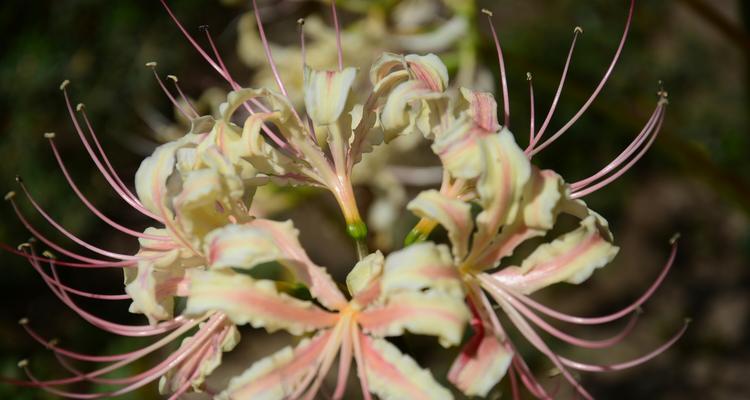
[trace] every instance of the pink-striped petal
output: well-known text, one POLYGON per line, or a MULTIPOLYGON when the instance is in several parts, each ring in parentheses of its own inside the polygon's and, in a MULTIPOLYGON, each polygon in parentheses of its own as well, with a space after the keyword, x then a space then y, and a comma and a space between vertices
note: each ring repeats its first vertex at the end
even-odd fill
POLYGON ((524 261, 520 267, 508 267, 492 275, 493 279, 506 286, 525 294, 528 294, 552 284, 565 281, 569 283, 578 284, 589 278, 595 269, 601 268, 610 262, 617 253, 619 249, 608 241, 602 234, 603 230, 596 217, 592 215, 581 221, 581 226, 575 230, 564 235, 550 243, 541 245, 528 257, 524 261))
POLYGON ((450 392, 436 381, 428 370, 422 369, 412 358, 401 353, 394 345, 383 339, 374 339, 364 335, 359 335, 364 366, 358 364, 358 368, 364 368, 370 391, 382 399, 387 400, 403 399, 418 400, 447 400, 453 398, 450 392))
POLYGON ((256 328, 264 328, 270 332, 283 329, 295 335, 299 335, 331 326, 338 320, 338 316, 323 310, 311 302, 300 300, 278 292, 274 282, 266 280, 257 280, 244 275, 227 271, 202 271, 192 270, 190 274, 189 294, 185 314, 198 315, 211 311, 221 311, 236 324, 241 325, 248 323, 256 328))
POLYGON ((453 256, 457 263, 465 257, 468 250, 469 237, 473 229, 473 222, 471 214, 471 208, 469 204, 460 200, 450 198, 435 190, 422 191, 414 200, 407 205, 407 209, 415 213, 417 216, 430 219, 439 222, 448 232, 449 238, 453 246, 453 256))
POLYGON ((390 254, 386 259, 384 272, 382 280, 381 297, 386 299, 394 293, 405 292, 416 292, 426 289, 435 289, 462 299, 464 295, 463 284, 448 249, 445 245, 439 245, 429 242, 415 244, 390 254))
POLYGON ((467 396, 474 396, 485 397, 489 392, 505 375, 512 361, 513 353, 499 342, 495 335, 485 335, 477 346, 471 349, 464 349, 454 362, 448 374, 448 379, 467 396))

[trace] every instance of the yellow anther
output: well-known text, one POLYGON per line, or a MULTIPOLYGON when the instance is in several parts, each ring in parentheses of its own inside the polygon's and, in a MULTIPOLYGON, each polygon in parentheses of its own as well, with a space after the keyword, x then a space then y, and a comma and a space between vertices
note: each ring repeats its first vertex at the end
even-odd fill
POLYGON ((22 318, 17 322, 21 325, 27 325, 29 323, 29 319, 24 317, 25 318, 22 318))
POLYGON ((16 194, 14 191, 9 191, 4 197, 4 198, 6 201, 10 200, 14 198, 16 194))
POLYGON ((60 90, 64 90, 70 83, 70 81, 66 79, 60 84, 59 88, 60 90))
POLYGON ((178 78, 174 75, 167 75, 167 78, 172 80, 176 83, 178 82, 178 78))
POLYGON ((583 34, 583 30, 580 26, 576 26, 574 29, 574 34, 583 34))
POLYGON ((153 61, 149 62, 148 62, 144 65, 147 67, 151 68, 155 68, 157 66, 157 62, 153 61))
POLYGON ((17 364, 18 367, 21 368, 27 368, 29 363, 27 359, 21 359, 17 364))
POLYGON ((491 17, 493 16, 493 13, 487 9, 483 8, 482 10, 481 8, 481 12, 491 17))
POLYGON ((44 133, 44 138, 49 139, 54 139, 56 136, 57 135, 53 132, 48 132, 44 133))

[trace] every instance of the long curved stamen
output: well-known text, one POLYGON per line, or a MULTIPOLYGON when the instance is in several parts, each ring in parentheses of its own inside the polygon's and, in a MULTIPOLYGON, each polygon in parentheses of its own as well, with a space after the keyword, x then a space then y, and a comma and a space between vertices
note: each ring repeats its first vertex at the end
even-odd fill
POLYGON ((658 130, 654 129, 658 121, 664 117, 663 108, 664 104, 660 101, 641 131, 631 143, 613 160, 595 174, 585 179, 574 182, 570 186, 573 191, 580 190, 606 175, 618 167, 630 157, 646 140, 651 133, 658 134, 658 130))
POLYGON ((89 250, 104 256, 126 261, 138 261, 143 257, 122 254, 105 250, 91 244, 79 238, 67 230, 46 212, 35 200, 28 190, 20 177, 17 177, 16 179, 23 192, 31 204, 44 219, 57 230, 72 241, 89 250))
POLYGON ((576 390, 581 396, 588 400, 593 400, 593 398, 581 385, 564 366, 559 356, 550 349, 526 321, 503 297, 501 293, 494 289, 489 291, 492 296, 504 310, 506 314, 516 327, 530 343, 548 358, 560 371, 566 379, 576 390))
POLYGON ((65 80, 59 88, 62 90, 69 115, 76 131, 90 157, 104 178, 117 193, 126 202, 139 212, 156 220, 161 222, 161 219, 143 207, 136 197, 126 188, 121 186, 112 176, 107 170, 96 155, 88 140, 84 134, 76 117, 66 88, 69 82, 65 80))
POLYGON ((501 290, 500 293, 502 293, 506 300, 524 316, 549 334, 561 340, 573 345, 585 348, 595 349, 608 348, 620 342, 631 333, 636 324, 640 312, 637 311, 633 313, 631 318, 623 329, 614 336, 610 338, 597 340, 588 340, 579 338, 565 333, 556 328, 537 316, 534 312, 517 300, 508 294, 501 290))
POLYGON ((580 190, 575 191, 571 195, 572 198, 580 198, 596 191, 608 185, 617 179, 629 170, 636 163, 641 159, 653 144, 663 123, 663 117, 664 113, 663 110, 656 124, 656 125, 653 129, 653 133, 648 141, 634 157, 624 166, 612 175, 596 184, 590 186, 580 190))
POLYGON ((282 94, 286 97, 288 97, 288 93, 279 73, 271 52, 270 46, 267 40, 257 4, 257 0, 252 0, 253 8, 260 37, 266 57, 277 85, 282 94))
POLYGON ((631 0, 627 19, 623 33, 617 49, 611 62, 602 79, 592 94, 574 116, 562 127, 548 139, 532 151, 530 155, 533 156, 548 146, 564 133, 585 113, 602 90, 611 75, 623 49, 630 29, 634 12, 635 0, 631 0))
POLYGON ((15 248, 4 243, 0 242, 0 249, 13 254, 27 259, 27 261, 46 262, 61 266, 79 268, 94 268, 98 269, 103 268, 120 268, 135 265, 131 262, 107 262, 95 263, 75 262, 63 261, 46 257, 42 257, 22 252, 15 248))
POLYGON ((12 197, 8 199, 11 204, 19 220, 34 237, 38 239, 57 252, 63 254, 68 257, 73 258, 79 261, 88 263, 122 267, 123 266, 133 266, 139 259, 125 260, 119 262, 115 262, 108 260, 93 259, 70 251, 50 240, 33 227, 23 215, 12 197))
POLYGON ((182 115, 189 120, 193 119, 189 113, 181 106, 177 100, 167 88, 160 77, 157 71, 156 72, 157 62, 152 61, 145 64, 147 67, 152 69, 154 76, 163 92, 168 98, 175 108, 177 108, 182 115))
POLYGON ((535 105, 532 74, 529 72, 527 72, 527 79, 529 87, 530 109, 529 137, 529 143, 527 148, 524 152, 528 152, 533 146, 535 139, 535 105))
POLYGON ((690 321, 688 318, 684 323, 681 329, 672 337, 666 342, 654 350, 642 356, 625 362, 607 365, 602 365, 583 363, 575 361, 563 357, 559 357, 563 363, 571 368, 578 370, 592 372, 600 372, 617 371, 631 368, 649 361, 667 350, 683 336, 689 325, 690 321))
POLYGON ((548 126, 553 116, 559 101, 569 69, 576 44, 579 37, 584 31, 579 27, 574 28, 574 35, 564 66, 560 81, 549 110, 542 125, 536 135, 529 149, 527 149, 527 155, 533 155, 534 147, 542 137, 548 126))
POLYGON ((334 26, 336 37, 336 43, 338 62, 338 67, 339 71, 343 71, 343 50, 341 40, 341 32, 337 15, 336 4, 335 0, 331 0, 331 9, 334 26))
POLYGON ((32 266, 40 275, 44 281, 55 286, 61 290, 80 296, 100 300, 109 300, 114 301, 131 299, 130 295, 126 294, 113 295, 94 293, 75 289, 60 282, 56 281, 50 276, 37 264, 33 262, 32 266))
POLYGON ((179 85, 177 76, 173 75, 167 75, 167 78, 172 81, 175 88, 183 102, 186 104, 191 113, 194 119, 200 117, 200 115, 197 111, 194 105, 184 93, 179 85))
POLYGON ((75 183, 63 161, 58 149, 54 142, 55 134, 53 133, 45 133, 45 136, 48 140, 56 160, 67 182, 79 198, 90 211, 103 221, 115 229, 123 233, 136 237, 147 239, 162 241, 172 241, 168 236, 147 234, 130 229, 120 224, 115 222, 106 216, 97 208, 92 204, 75 183))
POLYGON ((526 296, 506 288, 507 293, 508 293, 525 304, 546 315, 566 322, 583 325, 598 325, 618 320, 627 315, 631 314, 643 305, 654 293, 665 279, 671 268, 676 257, 677 251, 678 237, 671 239, 672 247, 668 260, 664 265, 660 273, 645 292, 634 302, 614 313, 600 317, 582 317, 574 316, 562 313, 537 302, 526 296))
POLYGON ((305 39, 304 26, 305 22, 304 18, 299 18, 297 21, 298 27, 298 31, 300 43, 301 56, 302 62, 302 69, 304 74, 304 68, 306 64, 306 43, 305 39))
POLYGON ((488 10, 482 8, 482 12, 487 15, 487 17, 493 38, 497 54, 501 77, 502 94, 503 100, 504 122, 504 127, 509 128, 510 110, 509 98, 506 71, 503 54, 499 39, 493 24, 492 19, 493 14, 488 10))

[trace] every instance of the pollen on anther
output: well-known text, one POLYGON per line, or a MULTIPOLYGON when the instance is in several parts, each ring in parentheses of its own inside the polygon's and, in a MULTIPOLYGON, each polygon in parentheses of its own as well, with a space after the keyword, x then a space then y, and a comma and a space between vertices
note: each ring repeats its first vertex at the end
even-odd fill
POLYGON ((13 191, 9 191, 4 197, 5 200, 7 201, 13 199, 16 195, 17 194, 13 191))
POLYGON ((64 90, 70 83, 70 81, 66 79, 60 84, 59 88, 60 90, 64 90))
POLYGON ((47 132, 45 133, 44 134, 44 138, 49 139, 54 139, 56 136, 55 132, 47 132))
POLYGON ((583 34, 584 31, 583 30, 580 26, 576 26, 574 29, 574 33, 577 34, 583 34))
POLYGON ((15 181, 18 183, 23 183, 23 179, 20 175, 16 175, 15 177, 15 181))
POLYGON ((305 24, 305 20, 304 18, 300 18, 297 20, 297 24, 301 26, 305 24))
POLYGON ((177 76, 173 75, 167 75, 167 78, 175 82, 176 84, 178 81, 178 80, 177 76))
POLYGON ((29 319, 25 317, 23 318, 22 318, 17 322, 21 325, 27 325, 29 323, 29 319))
POLYGON ((154 68, 158 65, 157 62, 153 61, 145 63, 145 66, 150 68, 154 68))
POLYGON ((80 112, 81 111, 85 108, 85 104, 83 103, 78 103, 76 106, 76 111, 80 112))
POLYGON ((674 244, 680 239, 681 235, 680 233, 676 233, 670 238, 669 243, 673 245, 674 244))
POLYGON ((493 13, 489 10, 484 8, 480 10, 482 11, 481 12, 491 17, 493 16, 493 13))
POLYGON ((55 254, 48 250, 44 250, 42 253, 43 256, 50 259, 55 259, 57 258, 55 254))
POLYGON ((527 81, 531 81, 532 79, 532 74, 529 72, 527 72, 526 75, 527 81))
POLYGON ((28 367, 29 363, 27 359, 21 359, 17 364, 18 367, 20 368, 24 368, 28 367))

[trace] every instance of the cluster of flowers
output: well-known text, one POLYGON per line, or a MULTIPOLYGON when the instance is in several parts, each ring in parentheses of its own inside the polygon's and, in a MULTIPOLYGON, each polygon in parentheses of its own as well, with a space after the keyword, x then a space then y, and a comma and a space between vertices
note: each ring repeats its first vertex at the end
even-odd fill
POLYGON ((675 256, 676 244, 660 275, 635 303, 611 315, 591 319, 566 315, 530 299, 529 294, 559 282, 582 283, 618 253, 606 221, 579 198, 606 185, 630 168, 654 142, 664 116, 667 94, 661 93, 656 109, 641 133, 617 158, 591 177, 568 185, 559 174, 533 166, 529 160, 568 129, 589 106, 603 86, 622 49, 633 12, 632 2, 624 36, 605 78, 577 115, 559 131, 542 141, 560 95, 570 55, 554 102, 542 126, 536 131, 532 114, 528 148, 522 149, 508 129, 510 115, 502 52, 495 36, 501 68, 504 122, 499 123, 497 102, 490 93, 450 87, 447 69, 437 55, 385 54, 374 62, 368 74, 372 88, 363 104, 355 104, 350 93, 358 70, 343 66, 342 47, 338 46, 338 69, 318 71, 304 65, 304 114, 296 110, 276 69, 260 18, 256 12, 260 38, 279 90, 241 88, 231 76, 212 43, 213 58, 198 45, 166 7, 188 39, 233 89, 217 116, 200 116, 185 98, 181 103, 165 88, 166 93, 191 120, 191 130, 182 137, 160 146, 141 164, 135 179, 136 194, 130 191, 108 161, 81 105, 74 112, 64 83, 61 88, 77 132, 104 177, 126 202, 155 223, 142 233, 123 226, 103 215, 78 189, 68 173, 54 143, 54 134, 46 134, 66 179, 87 207, 110 226, 139 240, 140 249, 136 255, 119 254, 96 247, 68 232, 41 208, 21 183, 23 191, 46 220, 77 244, 105 258, 92 258, 72 252, 47 239, 24 218, 11 193, 6 197, 35 238, 67 259, 58 259, 50 250, 38 255, 35 244, 26 242, 13 251, 27 258, 56 296, 91 324, 121 336, 164 336, 142 349, 118 355, 91 355, 72 351, 44 338, 24 319, 20 324, 38 341, 52 350, 71 377, 47 380, 36 379, 26 361, 19 363, 31 380, 25 383, 65 397, 89 399, 121 395, 159 379, 159 391, 176 399, 188 391, 207 391, 220 399, 314 399, 338 357, 338 374, 332 398, 343 398, 353 360, 364 399, 450 399, 452 393, 386 338, 407 334, 434 336, 442 347, 464 345, 447 378, 465 395, 485 396, 508 374, 514 397, 520 397, 520 381, 535 397, 554 396, 537 381, 510 339, 496 312, 498 307, 534 348, 544 354, 583 397, 591 398, 569 371, 619 370, 639 364, 663 352, 683 333, 685 328, 659 348, 639 358, 612 365, 587 364, 556 355, 542 339, 537 328, 578 347, 605 348, 620 342, 634 326, 634 317, 616 337, 593 341, 570 336, 546 322, 540 315, 579 325, 605 324, 636 313, 663 280, 675 256), (406 206, 421 219, 407 238, 405 247, 387 255, 367 250, 367 228, 360 217, 351 184, 352 169, 372 147, 412 133, 426 137, 444 167, 441 189, 422 192, 406 206), (257 217, 249 212, 256 187, 269 183, 326 188, 337 200, 360 258, 346 277, 346 294, 324 268, 313 262, 300 244, 294 223, 257 217), (205 386, 205 378, 221 365, 222 354, 233 349, 241 339, 237 327, 245 325, 270 332, 282 330, 302 340, 254 363, 217 394, 205 386), (57 266, 124 268, 126 295, 103 295, 74 289, 58 279, 57 266), (78 306, 73 296, 132 301, 130 311, 147 316, 149 325, 123 325, 97 317, 78 306), (148 370, 130 377, 110 378, 107 374, 156 351, 188 334, 178 349, 148 370), (518 246, 533 238, 545 240, 518 265, 498 267, 518 246), (63 389, 81 381, 118 386, 111 392, 81 393, 63 389), (549 235, 562 213, 578 218, 578 227, 553 239, 549 235), (274 262, 285 270, 277 281, 260 276, 256 269, 274 262), (76 369, 69 360, 110 364, 89 373, 76 369), (428 239, 438 224, 446 230, 450 244, 439 244, 428 239))

